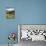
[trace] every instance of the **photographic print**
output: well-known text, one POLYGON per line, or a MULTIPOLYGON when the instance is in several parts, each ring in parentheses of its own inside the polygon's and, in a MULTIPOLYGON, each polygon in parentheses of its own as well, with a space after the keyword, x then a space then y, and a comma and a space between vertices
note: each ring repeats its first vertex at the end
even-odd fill
POLYGON ((22 24, 18 25, 18 30, 19 36, 18 34, 20 45, 24 45, 23 46, 25 45, 26 46, 26 43, 30 46, 32 42, 38 42, 36 43, 41 42, 46 42, 46 25, 37 25, 25 24, 22 24))
POLYGON ((15 17, 15 9, 13 8, 7 8, 6 11, 6 18, 9 19, 14 19, 15 17))

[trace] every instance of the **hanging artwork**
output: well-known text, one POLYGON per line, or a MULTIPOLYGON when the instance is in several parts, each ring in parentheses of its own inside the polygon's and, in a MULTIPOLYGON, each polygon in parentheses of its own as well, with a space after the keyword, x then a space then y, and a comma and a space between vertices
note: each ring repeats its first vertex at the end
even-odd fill
POLYGON ((16 38, 16 33, 13 32, 9 34, 8 37, 9 43, 8 41, 8 46, 11 44, 15 44, 16 38))
POLYGON ((10 8, 6 9, 6 18, 9 19, 14 19, 15 17, 15 9, 13 8, 10 8))
MULTIPOLYGON (((19 29, 18 33, 20 33, 20 40, 26 40, 39 41, 46 41, 46 34, 45 36, 46 32, 46 25, 29 25, 31 24, 27 25, 29 24, 25 25, 27 24, 22 25, 24 24, 20 25, 22 24, 18 25, 18 31, 19 29)), ((18 35, 18 37, 19 37, 19 36, 18 35)))

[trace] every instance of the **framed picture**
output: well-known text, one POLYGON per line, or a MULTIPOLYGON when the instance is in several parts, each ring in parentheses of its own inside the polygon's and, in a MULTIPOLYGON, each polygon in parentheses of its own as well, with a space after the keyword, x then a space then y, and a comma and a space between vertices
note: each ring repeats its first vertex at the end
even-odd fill
POLYGON ((19 35, 18 36, 20 40, 19 39, 19 43, 21 40, 25 40, 38 41, 46 41, 46 25, 38 25, 34 24, 36 25, 31 24, 33 25, 29 24, 21 24, 19 25, 18 26, 18 33, 19 35))
POLYGON ((6 18, 9 19, 14 19, 15 17, 15 9, 13 8, 7 8, 6 11, 6 18))

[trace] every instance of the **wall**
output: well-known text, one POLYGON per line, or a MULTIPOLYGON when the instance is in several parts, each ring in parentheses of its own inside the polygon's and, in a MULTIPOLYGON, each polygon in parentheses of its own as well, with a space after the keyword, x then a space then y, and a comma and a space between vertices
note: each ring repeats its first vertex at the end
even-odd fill
POLYGON ((13 31, 11 32, 17 32, 17 24, 46 24, 46 0, 0 0, 0 44, 3 43, 7 43, 8 42, 7 37, 9 33, 9 32, 13 31), (8 7, 14 7, 16 12, 16 18, 15 19, 7 20, 5 17, 5 9, 8 7))

